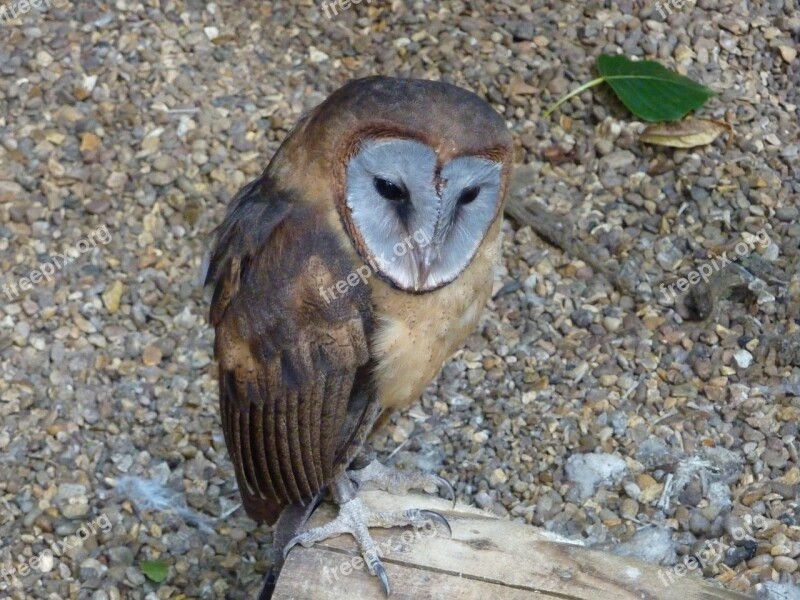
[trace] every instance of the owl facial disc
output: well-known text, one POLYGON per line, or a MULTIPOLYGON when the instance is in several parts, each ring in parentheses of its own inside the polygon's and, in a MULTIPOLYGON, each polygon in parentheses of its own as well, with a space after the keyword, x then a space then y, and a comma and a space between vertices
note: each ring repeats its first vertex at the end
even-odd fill
POLYGON ((440 165, 434 149, 420 141, 395 137, 365 139, 346 167, 345 202, 351 221, 362 241, 356 245, 363 259, 375 267, 378 274, 402 290, 413 292, 429 292, 450 283, 469 265, 498 213, 501 200, 502 164, 482 156, 460 156, 440 165))

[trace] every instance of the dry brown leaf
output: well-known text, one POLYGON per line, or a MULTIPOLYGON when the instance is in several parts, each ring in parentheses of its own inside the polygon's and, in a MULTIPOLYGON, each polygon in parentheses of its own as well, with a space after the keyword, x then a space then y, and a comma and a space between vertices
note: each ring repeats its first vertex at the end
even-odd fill
POLYGON ((720 136, 723 132, 727 132, 732 138, 733 134, 733 129, 731 125, 725 122, 705 119, 692 118, 690 117, 678 122, 658 123, 647 127, 640 136, 641 141, 652 144, 680 148, 690 148, 710 144, 720 136))

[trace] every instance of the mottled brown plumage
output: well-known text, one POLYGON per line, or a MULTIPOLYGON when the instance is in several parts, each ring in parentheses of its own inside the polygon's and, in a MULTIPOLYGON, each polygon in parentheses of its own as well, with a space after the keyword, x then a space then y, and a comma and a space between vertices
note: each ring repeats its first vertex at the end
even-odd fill
MULTIPOLYGON (((222 425, 246 511, 252 518, 274 524, 283 514, 284 532, 277 532, 282 542, 299 527, 323 491, 350 465, 383 408, 401 407, 415 400, 476 324, 491 289, 494 254, 511 160, 511 142, 502 120, 478 97, 456 87, 434 82, 376 77, 350 82, 305 116, 288 136, 261 177, 243 188, 232 202, 223 223, 217 229, 206 282, 214 287, 210 321, 216 329, 215 352, 218 361, 222 425), (451 266, 422 286, 402 290, 387 270, 379 269, 367 283, 353 286, 330 301, 321 293, 376 258, 353 211, 353 183, 348 184, 348 166, 367 144, 379 144, 382 139, 412 140, 423 145, 410 146, 415 161, 427 161, 430 149, 435 153, 435 190, 441 196, 449 181, 440 175, 455 158, 467 157, 490 174, 498 164, 497 200, 483 199, 482 231, 469 231, 475 241, 464 240, 465 264, 453 273, 451 266)), ((427 277, 431 252, 416 258, 425 268, 413 277, 427 277)), ((469 178, 468 166, 450 167, 453 178, 469 178)), ((386 210, 381 197, 375 197, 376 210, 386 210)), ((458 250, 450 250, 451 260, 458 260, 458 250)), ((338 502, 349 501, 345 489, 338 502)))
POLYGON ((218 358, 222 424, 245 507, 252 518, 274 524, 284 506, 310 503, 331 478, 349 439, 354 435, 369 401, 374 402, 370 381, 368 336, 373 328, 373 313, 366 287, 339 302, 326 304, 318 290, 321 285, 328 285, 348 275, 353 268, 319 214, 277 191, 266 177, 246 187, 234 201, 228 217, 218 231, 216 251, 207 277, 216 283, 210 319, 216 329, 215 354, 218 358), (299 252, 297 240, 304 240, 299 252))

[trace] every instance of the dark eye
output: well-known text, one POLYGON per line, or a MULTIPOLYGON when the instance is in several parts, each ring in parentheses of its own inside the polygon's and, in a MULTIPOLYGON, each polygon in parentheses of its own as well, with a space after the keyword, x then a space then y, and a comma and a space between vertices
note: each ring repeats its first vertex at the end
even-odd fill
POLYGON ((390 201, 397 202, 403 201, 408 199, 408 193, 403 187, 399 186, 388 180, 378 177, 374 177, 374 186, 376 190, 381 196, 390 201))
POLYGON ((480 192, 480 187, 477 186, 468 188, 462 191, 458 199, 458 205, 466 205, 474 201, 478 196, 480 192))

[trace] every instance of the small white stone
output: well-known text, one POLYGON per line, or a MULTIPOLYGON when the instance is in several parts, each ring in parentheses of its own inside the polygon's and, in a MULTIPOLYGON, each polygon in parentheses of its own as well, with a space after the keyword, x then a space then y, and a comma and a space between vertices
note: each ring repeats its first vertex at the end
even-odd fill
POLYGON ((771 262, 776 261, 780 254, 780 249, 774 242, 770 242, 770 244, 763 250, 762 255, 764 259, 771 262))
POLYGON ((641 495, 641 490, 637 484, 633 481, 629 481, 624 483, 624 489, 627 495, 632 499, 638 501, 641 495))
POLYGON ((603 317, 603 325, 608 332, 616 332, 620 327, 622 323, 622 320, 616 317, 603 317))
POLYGON ((83 90, 90 94, 95 88, 98 79, 97 75, 93 75, 89 76, 88 75, 83 77, 83 80, 81 86, 83 90))
POLYGON ((87 515, 89 511, 89 506, 85 498, 83 498, 84 502, 72 503, 63 507, 62 512, 63 516, 69 519, 74 520, 81 519, 87 515))
POLYGON ((54 61, 53 57, 47 52, 43 50, 36 53, 36 61, 39 66, 44 67, 49 67, 54 61))
POLYGON ((482 444, 488 441, 489 437, 488 432, 484 430, 476 432, 473 436, 473 440, 475 443, 482 444))
POLYGON ((787 45, 783 45, 779 47, 780 53, 784 61, 788 64, 793 62, 797 57, 797 51, 794 47, 787 45))
POLYGON ((54 567, 54 558, 52 552, 43 552, 40 556, 39 566, 39 570, 43 573, 48 573, 52 571, 54 567))
POLYGON ((329 55, 325 53, 310 45, 309 50, 309 59, 314 63, 320 63, 329 60, 329 55))
POLYGON ((491 496, 485 491, 480 491, 475 497, 475 503, 481 508, 485 510, 491 507, 493 503, 491 496))
POLYGON ((751 365, 753 361, 753 357, 751 353, 745 349, 739 349, 734 353, 733 357, 736 363, 739 368, 747 368, 751 365))
POLYGON ((491 473, 490 478, 490 482, 492 486, 497 486, 497 485, 506 483, 508 480, 506 473, 502 469, 498 468, 491 473))

